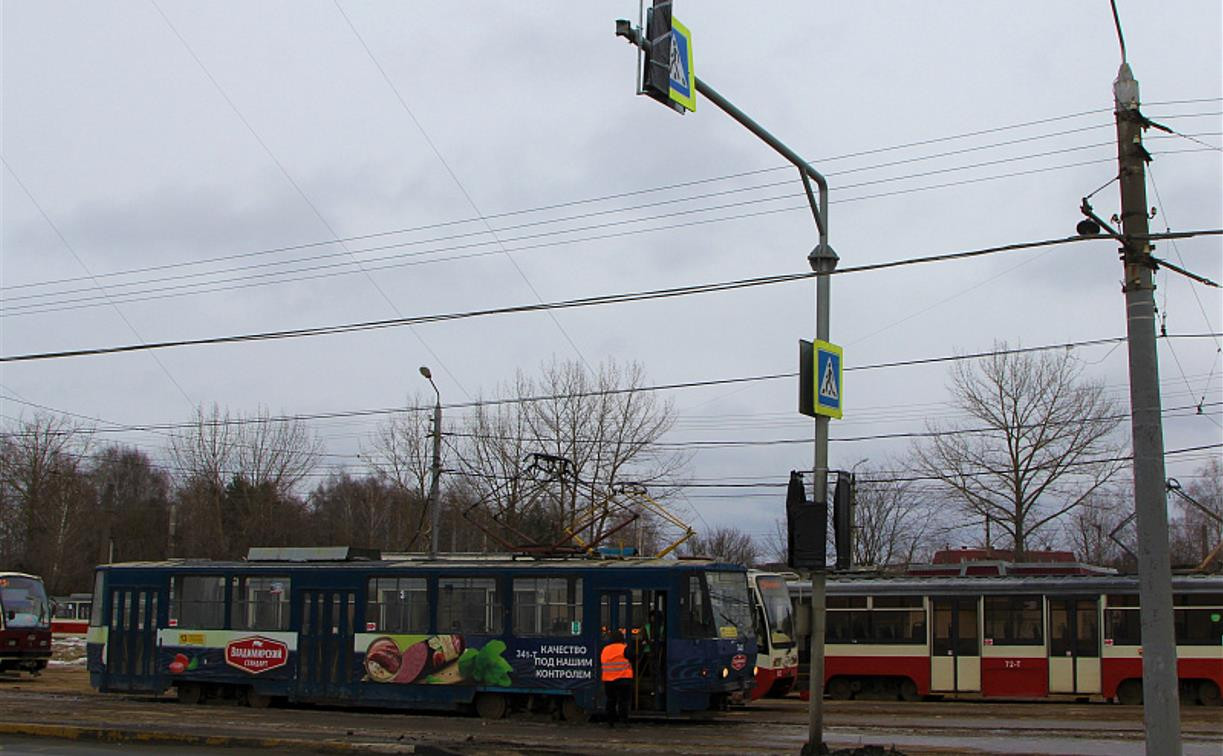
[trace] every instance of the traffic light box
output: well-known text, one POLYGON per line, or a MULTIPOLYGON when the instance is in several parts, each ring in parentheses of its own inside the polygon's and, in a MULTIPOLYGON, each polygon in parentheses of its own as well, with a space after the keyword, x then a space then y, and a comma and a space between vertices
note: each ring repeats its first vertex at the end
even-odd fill
POLYGON ((853 498, 855 480, 853 474, 839 471, 837 477, 833 500, 833 512, 837 570, 846 570, 851 567, 853 548, 853 498))
MULTIPOLYGON (((788 549, 787 564, 796 569, 825 569, 827 565, 828 505, 811 501, 806 498, 803 473, 791 470, 787 492, 786 507, 788 549)), ((833 518, 836 570, 848 570, 852 565, 853 541, 853 510, 854 476, 850 473, 839 471, 833 497, 833 518)))
POLYGON ((642 90, 650 96, 671 108, 670 89, 670 74, 672 38, 672 17, 671 0, 655 0, 648 13, 645 38, 643 47, 644 59, 642 90))
POLYGON ((797 569, 824 569, 826 565, 826 549, 828 508, 826 503, 818 504, 807 500, 802 473, 791 470, 786 501, 788 555, 787 564, 797 569))

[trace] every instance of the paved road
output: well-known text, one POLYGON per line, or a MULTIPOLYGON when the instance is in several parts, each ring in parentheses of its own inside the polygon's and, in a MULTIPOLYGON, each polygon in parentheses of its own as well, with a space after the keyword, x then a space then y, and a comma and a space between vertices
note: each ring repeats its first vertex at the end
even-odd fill
MULTIPOLYGON (((773 701, 723 714, 708 722, 643 720, 626 729, 555 721, 545 716, 491 722, 465 716, 304 707, 257 710, 216 704, 186 707, 172 697, 140 697, 98 694, 89 689, 81 669, 54 669, 37 680, 0 681, 0 737, 57 735, 206 747, 228 743, 243 747, 304 747, 335 752, 474 754, 653 753, 682 754, 797 753, 806 738, 806 705, 796 699, 773 701)), ((1142 708, 1103 704, 829 701, 826 708, 826 740, 835 747, 861 744, 894 745, 907 753, 1021 753, 1125 755, 1143 753, 1142 708)), ((1217 756, 1223 751, 1223 708, 1183 707, 1182 725, 1187 753, 1217 756)))

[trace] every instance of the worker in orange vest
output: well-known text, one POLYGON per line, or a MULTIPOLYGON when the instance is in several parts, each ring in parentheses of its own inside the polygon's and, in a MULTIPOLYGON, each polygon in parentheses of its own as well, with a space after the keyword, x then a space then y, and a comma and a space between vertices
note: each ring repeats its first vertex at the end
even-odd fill
POLYGON ((609 641, 603 648, 601 654, 601 676, 607 700, 607 721, 609 727, 614 727, 617 721, 627 724, 632 695, 633 675, 633 667, 628 655, 628 647, 620 630, 613 630, 609 637, 609 641))

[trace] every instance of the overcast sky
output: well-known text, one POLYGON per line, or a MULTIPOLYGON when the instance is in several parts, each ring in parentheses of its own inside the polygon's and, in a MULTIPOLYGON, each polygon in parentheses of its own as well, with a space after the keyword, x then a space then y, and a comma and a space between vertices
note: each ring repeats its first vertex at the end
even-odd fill
MULTIPOLYGON (((290 2, 6 2, 2 4, 3 134, 0 354, 13 355, 231 335, 488 309, 805 271, 817 234, 795 173, 780 157, 705 100, 683 117, 635 93, 636 51, 613 35, 616 17, 637 18, 635 2, 516 3, 290 2)), ((830 179, 830 240, 845 267, 1067 236, 1074 232, 1080 200, 1117 174, 1111 91, 1121 56, 1108 2, 679 2, 674 13, 693 33, 697 75, 809 160, 830 179)), ((502 396, 504 383, 551 360, 639 362, 654 385, 795 372, 798 340, 814 336, 814 283, 807 280, 675 299, 469 319, 317 337, 0 364, 0 414, 6 426, 42 407, 94 419, 95 427, 175 423, 213 402, 234 413, 313 414, 396 407, 433 398, 417 367, 430 364, 445 404, 502 396)), ((1102 240, 833 278, 831 339, 845 348, 845 418, 832 424, 831 466, 895 468, 908 450, 908 440, 836 440, 924 430, 929 420, 951 421, 946 363, 869 369, 865 366, 990 350, 997 341, 1033 346, 1116 338, 1126 334, 1116 244, 1102 240)), ((1150 132, 1152 229, 1181 231, 1223 228, 1223 20, 1218 0, 1148 3, 1118 0, 1130 59, 1147 115, 1184 136, 1150 132)), ((784 488, 715 488, 707 484, 784 483, 790 469, 811 467, 811 443, 696 448, 678 506, 696 527, 729 523, 763 536, 783 510, 784 488)), ((666 391, 679 417, 669 441, 772 441, 810 437, 811 422, 797 414, 795 378, 666 391)), ((1169 451, 1222 441, 1223 366, 1217 337, 1161 340, 1160 367, 1169 451)), ((1219 292, 1161 270, 1156 297, 1170 335, 1219 333, 1223 316, 1219 292)), ((360 467, 357 455, 380 415, 310 421, 329 451, 325 467, 360 467)), ((1155 253, 1216 281, 1223 280, 1223 243, 1217 235, 1160 244, 1155 253)), ((1128 407, 1125 347, 1112 343, 1075 349, 1087 371, 1128 407)), ((1168 474, 1187 479, 1217 448, 1168 457, 1168 474)), ((161 458, 165 433, 106 433, 161 458)), ((1119 212, 1115 182, 1091 199, 1101 217, 1119 212)))

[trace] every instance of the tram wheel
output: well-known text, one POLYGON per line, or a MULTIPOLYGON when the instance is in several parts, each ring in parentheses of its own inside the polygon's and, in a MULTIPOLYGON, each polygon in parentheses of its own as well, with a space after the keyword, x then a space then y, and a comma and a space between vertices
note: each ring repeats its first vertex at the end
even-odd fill
POLYGON ((828 695, 832 698, 838 700, 848 700, 852 697, 853 691, 851 683, 849 679, 844 677, 836 677, 828 682, 828 695))
POLYGON ((1201 704, 1207 706, 1217 706, 1223 703, 1223 696, 1221 696, 1219 686, 1211 680, 1203 680, 1199 683, 1198 690, 1198 699, 1201 704))
POLYGON ((201 703, 204 699, 202 686, 194 683, 188 683, 177 686, 178 702, 189 705, 195 705, 201 703))
POLYGON ((1143 695, 1141 681, 1134 679, 1127 679, 1118 685, 1117 692, 1117 699, 1119 703, 1126 705, 1139 705, 1143 703, 1143 695))
POLYGON ((918 690, 915 682, 909 678, 905 678, 900 682, 899 689, 899 697, 901 700, 911 702, 919 700, 918 690))
POLYGON ((475 703, 475 708, 478 715, 484 719, 500 719, 504 717, 508 709, 508 702, 506 696, 496 693, 481 693, 476 696, 475 703))
POLYGON ((569 722, 580 723, 585 723, 589 721, 590 713, 578 704, 574 698, 565 698, 561 704, 561 713, 564 720, 569 722))
POLYGON ((251 688, 247 688, 243 693, 242 698, 243 703, 250 708, 259 709, 265 709, 271 704, 271 696, 258 693, 251 688))

